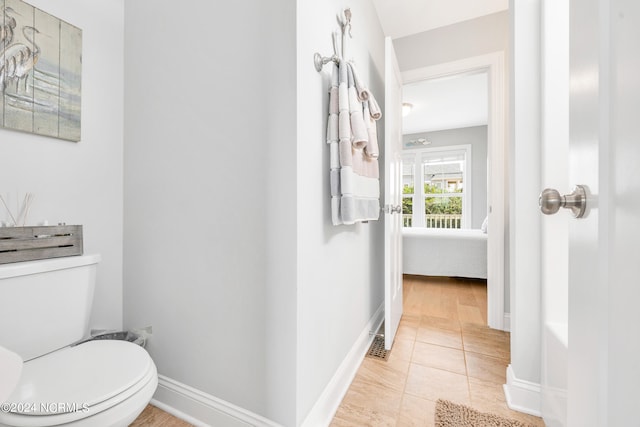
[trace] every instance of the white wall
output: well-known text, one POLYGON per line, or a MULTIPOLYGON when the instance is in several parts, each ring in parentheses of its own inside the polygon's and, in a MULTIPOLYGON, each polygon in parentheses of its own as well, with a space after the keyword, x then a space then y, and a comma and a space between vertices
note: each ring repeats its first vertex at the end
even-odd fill
POLYGON ((266 47, 260 49, 263 73, 252 71, 251 75, 262 75, 262 85, 266 91, 264 112, 267 117, 265 139, 262 143, 266 143, 266 172, 264 185, 266 189, 266 240, 267 244, 266 311, 265 329, 266 341, 265 356, 267 409, 265 416, 286 426, 296 425, 297 377, 297 331, 300 327, 297 320, 298 276, 300 251, 298 247, 297 225, 300 216, 298 195, 301 187, 305 185, 297 176, 298 171, 299 143, 297 132, 300 126, 296 119, 298 110, 296 97, 297 89, 295 82, 297 77, 296 22, 297 3, 291 0, 275 0, 267 2, 255 0, 260 6, 255 16, 260 20, 263 42, 266 47))
MULTIPOLYGON (((101 253, 102 261, 99 265, 91 328, 119 329, 122 325, 122 302, 123 152, 123 46, 124 0, 95 0, 90 3, 80 0, 30 0, 29 4, 83 29, 82 128, 81 142, 76 143, 0 128, 0 193, 15 201, 17 195, 31 192, 35 194, 34 204, 30 212, 28 224, 35 225, 46 219, 51 224, 63 223, 84 225, 84 253, 101 253)), ((6 220, 4 209, 0 209, 0 220, 6 220)))
MULTIPOLYGON (((563 403, 557 404, 563 397, 557 390, 567 390, 566 376, 567 372, 566 343, 563 352, 557 344, 557 335, 554 330, 567 331, 569 305, 568 301, 569 249, 568 239, 570 216, 565 212, 555 215, 541 217, 541 277, 541 321, 542 325, 541 350, 541 384, 542 388, 541 411, 549 425, 566 423, 566 394, 563 403)), ((563 192, 571 188, 568 169, 569 153, 569 0, 544 2, 541 9, 542 38, 541 47, 542 90, 541 109, 542 115, 540 188, 556 188, 563 192)))
POLYGON ((129 327, 153 325, 153 335, 148 348, 159 369, 160 374, 287 426, 295 424, 296 228, 295 2, 284 0, 217 4, 191 0, 178 4, 165 0, 141 0, 126 3, 125 192, 125 324, 129 327))
MULTIPOLYGON (((359 71, 380 104, 384 109, 384 37, 372 2, 366 0, 310 2, 298 0, 298 19, 298 261, 298 421, 303 420, 368 322, 384 300, 383 277, 383 221, 372 221, 367 224, 335 227, 331 225, 329 177, 329 152, 325 139, 328 99, 329 71, 318 73, 313 66, 313 53, 318 52, 325 56, 333 55, 331 32, 338 29, 335 14, 350 6, 353 16, 351 51, 359 71)), ((379 125, 378 133, 382 144, 383 127, 379 125)))
POLYGON ((540 165, 542 129, 541 104, 541 52, 540 21, 541 1, 519 2, 511 1, 511 18, 513 23, 512 34, 513 45, 511 69, 514 77, 511 82, 511 110, 510 163, 511 167, 509 180, 512 184, 510 193, 511 255, 511 327, 512 331, 510 372, 513 377, 508 379, 507 388, 510 404, 522 406, 531 412, 540 412, 539 387, 541 377, 541 255, 540 250, 541 228, 541 216, 538 206, 538 195, 541 189, 541 169, 540 165))
POLYGON ((401 71, 415 69, 495 52, 500 51, 508 52, 509 11, 503 11, 439 28, 393 40, 401 71))
MULTIPOLYGON (((296 11, 290 1, 219 7, 194 1, 177 9, 173 3, 147 0, 126 4, 125 251, 125 324, 130 327, 152 324, 155 331, 149 347, 161 374, 287 426, 301 423, 382 301, 382 226, 380 222, 340 227, 330 225, 329 156, 325 140, 328 76, 315 71, 312 60, 315 50, 329 54, 336 13, 348 5, 338 2, 305 4, 296 11), (189 21, 178 33, 165 29, 189 21)), ((383 37, 372 5, 364 0, 351 6, 354 14, 353 50, 362 75, 383 104, 383 37)))
POLYGON ((513 67, 514 75, 512 91, 512 144, 511 148, 513 169, 510 178, 513 183, 511 198, 511 222, 513 227, 511 251, 513 261, 511 275, 511 280, 514 285, 512 296, 513 317, 512 322, 513 339, 511 353, 513 365, 519 378, 539 383, 540 379, 540 352, 532 350, 540 348, 540 227, 541 217, 537 203, 537 197, 540 191, 540 142, 541 138, 540 95, 540 40, 536 37, 529 37, 528 34, 539 32, 540 20, 540 2, 531 2, 527 8, 515 4, 513 8, 515 25, 514 30, 515 45, 513 55, 513 67))
POLYGON ((471 144, 472 148, 471 162, 472 180, 471 197, 472 207, 470 228, 479 229, 487 215, 487 126, 476 126, 470 127, 403 135, 403 152, 408 153, 418 148, 408 147, 405 145, 409 140, 419 138, 425 138, 432 143, 427 147, 439 147, 456 145, 471 144))
MULTIPOLYGON (((543 26, 541 52, 542 115, 541 156, 541 177, 540 188, 555 188, 562 192, 569 192, 571 188, 567 167, 569 151, 569 34, 568 0, 561 1, 549 1, 543 4, 541 21, 543 26)), ((568 215, 542 216, 541 223, 542 234, 541 271, 544 322, 562 323, 566 324, 568 320, 568 215)))

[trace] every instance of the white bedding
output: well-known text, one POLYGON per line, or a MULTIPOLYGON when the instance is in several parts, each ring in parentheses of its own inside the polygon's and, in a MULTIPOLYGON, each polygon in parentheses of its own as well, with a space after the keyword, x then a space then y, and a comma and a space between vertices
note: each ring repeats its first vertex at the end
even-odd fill
POLYGON ((403 269, 405 274, 478 278, 487 279, 487 235, 480 230, 472 229, 438 229, 416 228, 403 228, 403 269))

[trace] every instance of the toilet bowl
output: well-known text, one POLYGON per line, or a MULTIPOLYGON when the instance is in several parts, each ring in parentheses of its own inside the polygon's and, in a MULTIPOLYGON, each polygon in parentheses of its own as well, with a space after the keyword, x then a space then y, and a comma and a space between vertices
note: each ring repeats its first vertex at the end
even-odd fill
POLYGON ((146 350, 138 345, 125 341, 107 340, 87 341, 77 345, 70 344, 87 337, 89 309, 81 306, 92 299, 96 265, 99 260, 99 256, 82 256, 72 260, 66 259, 25 263, 11 267, 0 266, 0 294, 9 296, 11 304, 4 297, 0 302, 0 345, 18 354, 25 360, 18 383, 9 396, 0 403, 0 427, 87 426, 127 426, 134 421, 151 399, 158 382, 156 367, 146 350), (27 316, 19 315, 14 306, 23 306, 27 316), (67 290, 79 295, 65 294, 67 290), (55 290, 62 293, 54 297, 55 290), (78 329, 79 320, 84 324, 78 329))
POLYGON ((88 342, 56 351, 25 363, 20 381, 11 396, 5 400, 3 409, 0 413, 0 426, 53 426, 61 424, 72 426, 128 426, 144 408, 151 398, 157 386, 157 370, 146 350, 136 345, 125 341, 101 340, 88 342))

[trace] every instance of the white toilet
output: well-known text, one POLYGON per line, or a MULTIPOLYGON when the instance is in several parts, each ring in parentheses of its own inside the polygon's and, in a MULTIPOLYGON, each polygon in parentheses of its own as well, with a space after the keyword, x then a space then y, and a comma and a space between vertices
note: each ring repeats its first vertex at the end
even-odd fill
POLYGON ((20 365, 10 353, 17 353, 23 360, 21 375, 15 388, 5 393, 4 401, 0 398, 0 427, 37 426, 127 426, 134 421, 151 399, 158 382, 156 367, 146 350, 139 346, 126 341, 98 340, 72 345, 87 336, 95 282, 96 266, 100 259, 100 255, 86 255, 38 261, 0 265, 0 346, 8 350, 0 360, 4 364, 4 371, 20 372, 20 365))

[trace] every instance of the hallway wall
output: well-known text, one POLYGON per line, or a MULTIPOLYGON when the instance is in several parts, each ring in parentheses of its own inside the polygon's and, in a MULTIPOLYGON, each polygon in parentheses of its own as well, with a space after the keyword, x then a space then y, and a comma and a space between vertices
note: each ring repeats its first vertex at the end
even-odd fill
MULTIPOLYGON (((329 149, 326 143, 326 124, 328 113, 329 67, 319 74, 312 65, 314 51, 328 57, 333 54, 331 32, 339 29, 335 16, 348 6, 352 12, 352 37, 349 47, 359 73, 384 110, 384 38, 373 3, 367 0, 310 2, 298 0, 297 48, 298 56, 298 225, 298 423, 304 419, 336 372, 369 321, 384 302, 383 271, 384 250, 383 219, 364 224, 333 226, 331 222, 329 175, 329 149)), ((384 136, 383 119, 377 124, 382 153, 384 136)))
POLYGON ((154 326, 148 348, 163 376, 286 426, 295 424, 296 326, 296 123, 295 2, 287 0, 213 3, 190 0, 178 3, 165 0, 140 0, 126 3, 125 52, 126 85, 125 108, 125 237, 124 241, 125 323, 126 327, 154 326))

